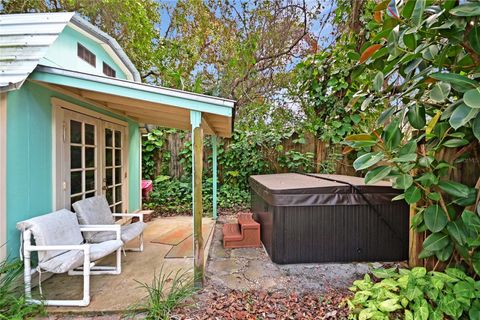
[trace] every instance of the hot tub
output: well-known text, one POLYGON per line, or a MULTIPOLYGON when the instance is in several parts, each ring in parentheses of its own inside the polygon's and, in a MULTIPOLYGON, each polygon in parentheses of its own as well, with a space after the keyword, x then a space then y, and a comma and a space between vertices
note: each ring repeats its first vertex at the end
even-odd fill
POLYGON ((365 185, 363 178, 335 175, 285 173, 287 174, 252 175, 249 180, 252 194, 252 209, 255 218, 261 225, 261 239, 273 262, 281 264, 296 263, 333 262, 401 261, 408 259, 409 215, 409 208, 404 200, 392 201, 399 193, 386 182, 382 182, 372 185, 365 185))

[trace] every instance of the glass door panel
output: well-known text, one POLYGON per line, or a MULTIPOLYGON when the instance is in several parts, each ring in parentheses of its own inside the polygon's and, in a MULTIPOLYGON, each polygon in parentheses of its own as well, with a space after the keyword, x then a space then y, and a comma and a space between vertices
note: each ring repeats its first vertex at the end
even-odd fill
POLYGON ((98 193, 99 162, 98 155, 99 144, 98 133, 99 128, 98 121, 93 118, 72 112, 66 111, 65 124, 65 138, 66 146, 65 150, 67 167, 67 172, 65 181, 66 193, 65 206, 71 209, 71 205, 77 201, 94 196, 98 193))
POLYGON ((123 139, 125 131, 123 127, 112 124, 107 124, 106 122, 104 130, 105 147, 104 148, 104 176, 103 180, 105 195, 112 211, 118 213, 125 212, 123 195, 125 186, 123 173, 124 171, 124 161, 123 159, 124 143, 123 139))

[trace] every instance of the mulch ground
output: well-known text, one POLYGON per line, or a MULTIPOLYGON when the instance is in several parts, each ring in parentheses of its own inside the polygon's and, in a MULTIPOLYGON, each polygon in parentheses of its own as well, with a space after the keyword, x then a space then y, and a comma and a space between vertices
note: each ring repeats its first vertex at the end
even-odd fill
POLYGON ((193 306, 185 307, 177 310, 176 315, 173 319, 180 319, 184 320, 193 319, 197 320, 218 319, 310 319, 348 319, 348 311, 344 300, 351 294, 346 291, 331 290, 321 295, 310 293, 301 294, 278 292, 270 293, 262 291, 247 291, 243 292, 234 290, 227 293, 205 292, 199 293, 200 301, 193 306))

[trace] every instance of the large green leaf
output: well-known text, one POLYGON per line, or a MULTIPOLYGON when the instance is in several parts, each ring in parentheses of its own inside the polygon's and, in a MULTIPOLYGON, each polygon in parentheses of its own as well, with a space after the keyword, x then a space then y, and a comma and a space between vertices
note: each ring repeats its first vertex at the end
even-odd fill
POLYGON ((450 243, 449 238, 447 234, 441 233, 433 233, 424 240, 423 247, 424 249, 433 252, 435 252, 444 248, 450 243))
POLYGON ((412 184, 405 192, 405 200, 408 204, 412 204, 418 202, 421 198, 421 190, 415 186, 413 185, 412 184))
POLYGON ((447 98, 449 94, 451 89, 451 85, 449 83, 445 82, 439 82, 435 84, 430 92, 430 98, 435 101, 438 102, 442 102, 447 98))
POLYGON ((474 121, 473 120, 472 129, 473 133, 478 140, 480 140, 480 112, 476 117, 474 121))
POLYGON ((468 312, 470 319, 480 319, 480 305, 478 304, 474 304, 469 310, 468 312))
POLYGON ((475 109, 471 108, 465 104, 463 103, 459 105, 455 108, 455 109, 450 117, 449 121, 448 121, 450 124, 455 130, 463 126, 471 120, 478 114, 479 110, 480 109, 475 109))
POLYGON ((402 146, 398 152, 398 156, 401 156, 413 153, 415 153, 417 149, 417 142, 414 140, 409 141, 409 142, 402 146))
POLYGON ((451 195, 457 197, 464 198, 469 196, 469 187, 463 184, 457 182, 451 181, 440 181, 438 185, 442 190, 451 195))
POLYGON ((382 88, 384 79, 384 76, 382 72, 380 70, 376 75, 373 82, 373 87, 375 91, 380 92, 382 88))
POLYGON ((393 185, 394 188, 399 189, 404 189, 404 190, 408 188, 412 185, 413 181, 413 177, 411 175, 405 174, 401 174, 395 178, 393 185))
POLYGON ((417 0, 414 7, 411 17, 412 22, 417 26, 418 26, 422 23, 423 19, 423 15, 425 8, 426 4, 426 0, 417 0))
POLYGON ((435 73, 431 75, 430 76, 435 79, 438 80, 450 83, 451 84, 453 89, 460 92, 465 92, 471 89, 474 89, 480 85, 477 82, 466 77, 458 74, 452 73, 442 73, 438 72, 440 73, 435 73))
POLYGON ((476 2, 471 2, 473 3, 465 3, 456 7, 451 10, 450 9, 450 14, 458 16, 468 17, 469 16, 476 16, 480 15, 480 3, 476 2))
POLYGON ((447 224, 447 229, 450 235, 458 244, 463 245, 465 244, 467 237, 467 230, 463 221, 464 220, 455 220, 457 221, 452 221, 447 224))
POLYGON ((393 158, 392 160, 395 162, 400 163, 411 162, 415 162, 417 158, 417 154, 415 153, 411 153, 409 154, 401 155, 401 156, 393 158))
POLYGON ((385 146, 388 150, 392 150, 399 146, 400 143, 402 138, 402 134, 399 126, 399 122, 398 119, 394 119, 385 129, 382 134, 382 137, 384 141, 385 146))
POLYGON ((398 302, 398 298, 390 298, 392 299, 387 299, 379 303, 378 307, 380 311, 387 312, 392 312, 397 310, 402 309, 402 307, 398 302))
POLYGON ((414 310, 414 319, 419 320, 428 320, 429 314, 428 302, 424 299, 422 297, 422 299, 418 301, 415 305, 414 310))
POLYGON ((443 146, 449 148, 454 148, 464 146, 470 143, 469 142, 469 141, 465 139, 449 139, 443 143, 443 146))
POLYGON ((480 108, 480 87, 477 87, 479 88, 468 90, 468 91, 464 93, 463 99, 465 104, 471 108, 480 108))
POLYGON ((427 227, 431 232, 439 232, 444 229, 448 222, 447 213, 438 205, 430 205, 424 212, 424 220, 427 227))
POLYGON ((480 27, 476 26, 470 32, 468 36, 470 44, 470 45, 476 52, 480 54, 480 27))
POLYGON ((443 261, 447 261, 451 256, 453 252, 453 249, 454 247, 452 242, 450 242, 446 247, 436 252, 435 254, 438 260, 443 261))
POLYGON ((357 171, 362 170, 368 168, 372 166, 378 162, 383 159, 384 155, 382 152, 376 152, 372 153, 368 153, 363 155, 359 157, 354 161, 353 166, 357 171))
POLYGON ((402 38, 402 40, 406 47, 411 50, 415 50, 417 43, 416 39, 415 34, 404 34, 402 38))
POLYGON ((480 275, 480 252, 478 251, 476 251, 473 255, 471 259, 472 265, 477 275, 480 275))
POLYGON ((453 290, 456 297, 461 297, 465 298, 470 299, 475 297, 475 288, 473 283, 466 281, 459 281, 454 285, 453 290))
MULTIPOLYGON (((427 172, 423 174, 418 178, 415 180, 419 182, 424 186, 427 187, 429 187, 434 184, 437 184, 439 180, 437 176, 431 172, 427 172)), ((431 192, 430 194, 432 194, 431 192)))
POLYGON ((424 107, 416 103, 409 107, 407 115, 409 122, 413 128, 417 129, 419 130, 424 128, 426 124, 425 109, 424 107))
POLYGON ((471 211, 467 210, 465 210, 462 214, 461 218, 465 225, 465 226, 473 228, 476 230, 480 231, 480 218, 478 215, 471 211))
POLYGON ((365 179, 365 183, 368 184, 373 184, 385 178, 391 171, 391 167, 387 166, 380 166, 373 169, 366 174, 365 179))

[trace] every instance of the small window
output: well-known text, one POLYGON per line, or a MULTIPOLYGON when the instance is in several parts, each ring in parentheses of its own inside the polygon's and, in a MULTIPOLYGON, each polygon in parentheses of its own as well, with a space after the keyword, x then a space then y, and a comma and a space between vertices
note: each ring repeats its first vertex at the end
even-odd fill
POLYGON ((79 57, 91 65, 95 67, 96 65, 96 56, 90 51, 82 45, 79 42, 77 45, 77 53, 78 57, 79 57))
POLYGON ((116 71, 114 69, 104 62, 103 63, 103 73, 108 76, 111 77, 116 77, 116 71))

